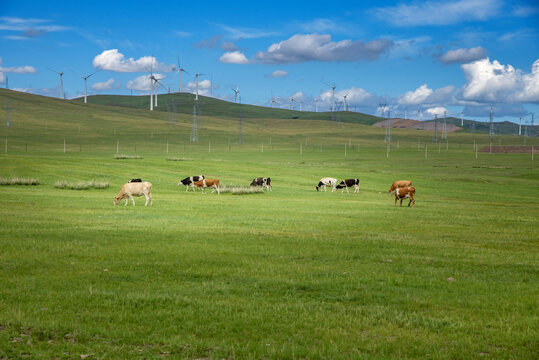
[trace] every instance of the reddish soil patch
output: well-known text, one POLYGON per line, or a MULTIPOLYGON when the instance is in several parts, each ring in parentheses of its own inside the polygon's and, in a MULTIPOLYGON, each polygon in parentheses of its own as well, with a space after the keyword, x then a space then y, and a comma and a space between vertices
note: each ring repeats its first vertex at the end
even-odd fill
MULTIPOLYGON (((391 119, 391 128, 415 129, 418 130, 434 131, 434 122, 426 122, 415 120, 397 118, 395 119, 391 119)), ((462 129, 455 125, 451 124, 446 124, 446 132, 454 132, 462 129)), ((387 120, 383 120, 373 124, 373 126, 380 127, 387 127, 387 120)), ((438 131, 441 132, 443 127, 441 120, 438 123, 438 131)))
MULTIPOLYGON (((526 153, 531 154, 532 148, 532 146, 492 146, 492 153, 526 153)), ((479 148, 479 152, 485 152, 489 153, 491 150, 490 151, 490 146, 485 146, 480 149, 479 148)), ((535 154, 539 153, 539 148, 538 146, 534 146, 534 154, 535 154)))

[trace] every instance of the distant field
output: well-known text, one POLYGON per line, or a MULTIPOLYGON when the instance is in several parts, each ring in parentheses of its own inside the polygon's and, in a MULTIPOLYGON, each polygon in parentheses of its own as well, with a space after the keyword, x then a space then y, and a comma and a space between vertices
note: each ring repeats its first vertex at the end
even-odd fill
MULTIPOLYGON (((203 115, 198 144, 188 142, 193 120, 187 110, 174 121, 166 112, 153 112, 129 107, 78 103, 0 91, 1 109, 10 98, 12 127, 0 129, 0 179, 38 179, 39 185, 0 185, 0 358, 179 358, 301 359, 414 358, 458 359, 481 358, 537 358, 539 276, 539 172, 531 154, 489 154, 474 151, 490 144, 486 134, 449 134, 448 143, 432 143, 432 132, 394 129, 390 148, 383 142, 385 129, 354 123, 338 125, 322 118, 287 119, 258 116, 242 118, 243 144, 237 144, 239 123, 233 116, 203 115), (179 178, 200 174, 220 179, 223 184, 248 186, 253 177, 272 176, 273 191, 260 194, 200 194, 177 186, 179 178), (136 176, 153 183, 154 207, 144 207, 144 198, 136 198, 136 206, 113 206, 113 199, 123 183, 136 176), (316 192, 315 185, 322 176, 361 178, 360 194, 316 192), (387 189, 397 179, 411 179, 416 187, 416 207, 396 207, 387 189), (108 183, 109 188, 67 189, 54 187, 56 183, 108 183), (114 159, 116 153, 133 158, 114 159)), ((539 145, 539 139, 496 135, 495 145, 539 145)))

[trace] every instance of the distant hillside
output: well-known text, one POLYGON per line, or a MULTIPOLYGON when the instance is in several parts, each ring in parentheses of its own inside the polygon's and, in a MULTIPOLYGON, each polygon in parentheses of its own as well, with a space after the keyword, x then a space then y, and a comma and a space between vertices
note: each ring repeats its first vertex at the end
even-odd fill
MULTIPOLYGON (((199 105, 202 115, 231 118, 238 118, 241 110, 242 116, 247 118, 276 119, 289 119, 332 120, 332 114, 328 112, 321 113, 304 111, 295 111, 259 106, 233 103, 210 97, 203 96, 199 96, 199 105)), ((171 112, 175 111, 181 114, 193 114, 194 95, 189 93, 158 94, 158 107, 155 109, 162 112, 171 112)), ((89 103, 94 104, 118 106, 149 109, 150 103, 149 95, 139 96, 105 95, 95 95, 87 98, 89 103)), ((378 117, 361 113, 351 112, 336 112, 333 116, 339 121, 351 123, 355 123, 371 125, 380 120, 378 117)), ((83 102, 83 98, 78 98, 71 101, 83 102)))

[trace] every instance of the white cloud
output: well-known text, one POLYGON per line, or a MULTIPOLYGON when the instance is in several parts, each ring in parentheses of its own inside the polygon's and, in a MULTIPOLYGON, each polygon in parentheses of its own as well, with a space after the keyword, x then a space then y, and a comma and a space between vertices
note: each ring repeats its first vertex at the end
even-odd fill
POLYGON ((461 65, 465 75, 467 82, 460 90, 460 98, 467 101, 473 101, 481 103, 511 103, 515 102, 530 103, 539 103, 539 59, 533 64, 531 73, 526 74, 510 65, 503 65, 495 60, 490 63, 490 59, 486 58, 472 63, 461 65))
POLYGON ((159 63, 155 57, 149 56, 145 56, 135 60, 132 58, 125 59, 125 56, 116 49, 109 50, 105 50, 94 58, 93 62, 93 66, 99 69, 117 72, 146 72, 151 70, 155 71, 170 72, 174 70, 174 65, 167 65, 163 63, 159 63))
POLYGON ((270 64, 299 63, 309 61, 345 61, 374 60, 393 46, 393 41, 385 39, 378 39, 367 42, 347 40, 343 40, 338 42, 331 41, 331 35, 320 35, 315 33, 313 34, 297 34, 286 40, 273 44, 264 52, 258 52, 255 57, 259 62, 270 64))
POLYGON ((30 66, 26 66, 10 67, 6 68, 2 67, 2 59, 0 56, 0 72, 7 73, 28 74, 33 74, 37 72, 37 71, 34 67, 30 66))
POLYGON ((417 26, 436 26, 453 24, 470 21, 486 21, 499 14, 503 4, 503 0, 464 0, 450 1, 443 0, 439 1, 414 2, 411 4, 401 4, 393 7, 377 8, 375 11, 376 16, 380 19, 398 27, 417 26))
MULTIPOLYGON (((214 90, 216 87, 212 85, 212 84, 210 80, 204 79, 206 80, 199 80, 198 87, 199 92, 198 90, 199 95, 209 96, 211 94, 212 86, 214 90)), ((182 91, 189 92, 194 94, 196 91, 196 83, 197 82, 193 81, 184 86, 182 91)))
POLYGON ((426 114, 427 113, 432 116, 438 115, 439 116, 443 116, 447 111, 447 109, 443 107, 433 107, 435 108, 430 108, 426 110, 426 114))
POLYGON ((250 62, 249 61, 243 53, 239 51, 235 51, 231 52, 227 52, 222 55, 219 59, 219 61, 223 63, 240 64, 247 64, 250 62))
POLYGON ((290 74, 286 71, 282 70, 276 70, 269 76, 272 77, 285 77, 289 75, 290 74))
POLYGON ((307 23, 301 25, 302 30, 306 32, 315 33, 333 32, 336 30, 340 30, 341 26, 337 25, 333 20, 321 18, 317 18, 307 23))
POLYGON ((518 5, 514 7, 513 12, 514 15, 520 17, 527 17, 539 14, 539 6, 518 5))
MULTIPOLYGON (((137 91, 149 91, 151 86, 151 83, 149 75, 141 75, 132 80, 129 80, 126 85, 126 88, 137 91)), ((159 79, 163 77, 162 74, 154 73, 154 76, 159 79)))
POLYGON ((446 64, 462 63, 466 63, 484 58, 486 54, 487 50, 479 46, 478 47, 466 49, 467 48, 463 48, 455 50, 451 50, 440 56, 438 58, 439 61, 446 64))
POLYGON ((277 32, 269 32, 253 28, 236 28, 224 25, 221 25, 221 27, 227 34, 228 38, 239 39, 252 39, 277 35, 277 32))
POLYGON ((1 71, 0 74, 0 84, 4 84, 5 82, 5 77, 3 73, 1 71))
POLYGON ((420 85, 420 87, 413 91, 409 91, 402 95, 398 96, 397 102, 398 104, 410 106, 411 105, 446 105, 454 102, 453 96, 454 94, 454 86, 448 86, 435 90, 428 88, 427 84, 420 85))
POLYGON ((112 89, 116 87, 115 80, 112 78, 110 78, 110 79, 104 82, 100 82, 94 83, 91 87, 91 89, 98 91, 102 91, 112 89))

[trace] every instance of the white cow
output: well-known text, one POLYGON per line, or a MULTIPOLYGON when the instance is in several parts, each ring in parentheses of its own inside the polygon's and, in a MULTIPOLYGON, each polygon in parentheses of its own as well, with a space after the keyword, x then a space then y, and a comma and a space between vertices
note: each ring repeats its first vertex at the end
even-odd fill
POLYGON ((123 185, 119 193, 114 199, 114 205, 118 205, 121 200, 125 198, 126 200, 124 207, 128 204, 129 199, 131 199, 134 207, 135 203, 133 196, 140 196, 144 195, 146 199, 145 207, 148 205, 148 200, 150 200, 150 205, 153 206, 153 202, 151 193, 152 185, 150 182, 135 182, 133 183, 127 183, 123 185))
POLYGON ((335 187, 337 183, 337 179, 336 178, 326 177, 321 179, 320 179, 319 183, 316 187, 316 190, 319 191, 319 189, 323 187, 324 189, 325 192, 326 190, 326 186, 331 186, 332 188, 332 192, 336 191, 335 187))

